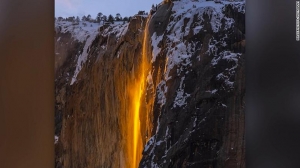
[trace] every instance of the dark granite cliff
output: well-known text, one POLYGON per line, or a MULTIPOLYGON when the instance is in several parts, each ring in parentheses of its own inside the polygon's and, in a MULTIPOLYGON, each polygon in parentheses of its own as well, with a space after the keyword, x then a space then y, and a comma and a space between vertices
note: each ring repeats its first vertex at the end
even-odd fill
POLYGON ((161 3, 153 14, 149 16, 134 16, 129 23, 101 26, 92 25, 94 29, 85 29, 77 26, 56 23, 56 81, 55 132, 57 140, 55 144, 56 150, 56 167, 134 167, 134 165, 141 167, 231 167, 245 167, 244 117, 245 71, 245 2, 224 2, 182 0, 173 2, 161 3), (132 150, 133 134, 132 126, 133 118, 132 106, 134 99, 131 94, 140 86, 145 88, 140 99, 139 114, 140 126, 136 160, 141 163, 133 164, 132 150), (135 85, 141 80, 145 80, 139 86, 135 85), (79 33, 86 30, 85 34, 79 33))

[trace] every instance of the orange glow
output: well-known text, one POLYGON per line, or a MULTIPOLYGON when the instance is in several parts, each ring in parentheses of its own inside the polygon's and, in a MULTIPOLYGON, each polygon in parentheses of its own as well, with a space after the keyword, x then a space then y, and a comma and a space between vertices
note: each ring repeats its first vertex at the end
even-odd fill
POLYGON ((136 168, 137 166, 137 161, 139 161, 141 159, 140 152, 137 147, 141 145, 141 143, 139 143, 139 138, 141 138, 140 131, 140 124, 139 115, 140 103, 140 99, 142 95, 143 89, 143 84, 142 80, 144 75, 142 75, 141 79, 138 83, 140 86, 140 88, 137 88, 136 94, 134 97, 134 125, 133 130, 134 128, 133 147, 133 167, 136 168))
MULTIPOLYGON (((128 157, 127 155, 128 160, 126 164, 128 168, 137 168, 142 157, 143 141, 141 134, 140 121, 140 111, 142 102, 145 101, 142 96, 145 90, 146 85, 145 84, 146 76, 145 78, 148 68, 147 53, 147 49, 148 41, 147 43, 148 31, 148 18, 147 20, 144 31, 143 43, 142 50, 142 54, 141 59, 137 62, 139 62, 135 70, 133 70, 138 72, 139 73, 134 73, 140 75, 134 77, 135 81, 131 84, 130 84, 128 89, 131 102, 129 109, 130 114, 129 115, 131 116, 128 123, 128 133, 126 137, 127 137, 127 150, 128 157)), ((145 122, 147 121, 143 121, 141 122, 145 122)), ((147 114, 142 114, 145 115, 147 114)))

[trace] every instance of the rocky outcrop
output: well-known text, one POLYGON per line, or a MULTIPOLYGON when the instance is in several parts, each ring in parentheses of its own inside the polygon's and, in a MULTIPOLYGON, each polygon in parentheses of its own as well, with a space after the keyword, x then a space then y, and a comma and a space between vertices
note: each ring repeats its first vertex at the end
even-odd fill
MULTIPOLYGON (((131 103, 126 91, 128 85, 130 85, 138 75, 134 70, 138 67, 142 44, 143 30, 146 22, 146 18, 141 16, 136 16, 129 24, 117 25, 99 28, 99 32, 91 42, 86 54, 83 47, 77 57, 77 60, 85 60, 76 65, 76 60, 70 59, 66 64, 73 68, 73 73, 69 75, 74 75, 75 69, 81 68, 76 77, 71 76, 66 81, 64 76, 58 74, 56 86, 57 94, 56 106, 63 106, 61 110, 62 117, 61 128, 57 125, 59 139, 56 145, 56 167, 124 167, 129 164, 125 157, 130 149, 126 144, 130 143, 131 139, 125 137, 129 133, 127 127, 127 120, 132 116, 128 116, 128 107, 131 103), (86 59, 81 58, 85 55, 86 59)), ((59 69, 65 71, 66 66, 59 69)), ((87 40, 82 43, 87 43, 87 40)), ((74 40, 70 38, 70 41, 74 40)))
POLYGON ((158 50, 153 61, 152 77, 161 80, 153 85, 156 90, 153 112, 154 120, 154 129, 151 137, 144 149, 140 167, 245 167, 244 120, 244 105, 245 87, 244 64, 245 16, 243 3, 226 3, 217 5, 212 2, 205 2, 201 5, 187 1, 174 2, 170 19, 166 20, 168 25, 163 33, 160 28, 156 26, 156 17, 160 18, 160 9, 166 11, 162 7, 158 9, 157 14, 152 17, 152 39, 154 50, 158 50))
POLYGON ((134 16, 129 23, 117 25, 101 26, 82 37, 75 33, 76 28, 56 31, 56 52, 63 55, 55 55, 65 59, 59 59, 56 70, 56 135, 59 141, 55 144, 56 150, 56 167, 132 167, 132 120, 133 116, 131 108, 132 104, 131 90, 136 89, 136 81, 140 79, 141 74, 145 72, 145 89, 140 102, 140 143, 137 149, 141 159, 138 167, 245 167, 244 120, 245 72, 245 2, 225 2, 216 4, 212 1, 200 1, 183 0, 179 1, 161 3, 158 7, 157 11, 150 16, 134 16), (147 68, 141 72, 143 49, 146 53, 147 68), (143 43, 145 37, 148 43, 143 43))

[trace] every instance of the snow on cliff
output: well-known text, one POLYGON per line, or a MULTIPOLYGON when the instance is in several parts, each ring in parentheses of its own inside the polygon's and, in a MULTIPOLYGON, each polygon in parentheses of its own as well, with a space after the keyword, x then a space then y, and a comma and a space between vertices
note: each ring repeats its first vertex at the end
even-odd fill
MULTIPOLYGON (((81 71, 82 67, 85 63, 87 61, 87 57, 89 53, 89 49, 92 43, 95 39, 98 34, 99 36, 99 28, 103 26, 103 24, 86 22, 84 21, 76 23, 76 22, 61 21, 57 21, 55 24, 55 28, 57 32, 62 33, 71 33, 72 37, 76 40, 80 42, 85 43, 82 53, 78 56, 77 61, 76 68, 70 84, 72 86, 77 79, 77 74, 81 71)), ((110 34, 115 34, 117 38, 117 40, 127 32, 128 24, 129 23, 118 22, 113 23, 115 24, 111 24, 104 29, 101 33, 102 36, 107 36, 110 34)), ((60 38, 56 40, 59 42, 60 38)), ((101 49, 105 49, 107 48, 103 48, 101 49)))
MULTIPOLYGON (((199 0, 182 0, 180 1, 173 1, 174 5, 172 9, 172 15, 165 34, 158 36, 154 33, 151 38, 153 49, 152 58, 151 62, 154 62, 161 50, 157 45, 163 40, 163 36, 167 36, 167 63, 164 80, 162 80, 158 87, 159 102, 163 104, 166 102, 165 97, 166 90, 162 89, 168 80, 172 78, 170 71, 176 66, 178 66, 177 73, 178 76, 187 68, 191 65, 191 57, 199 48, 194 41, 188 42, 186 39, 187 36, 196 35, 202 30, 206 33, 205 25, 207 25, 204 15, 208 15, 213 33, 217 33, 221 28, 223 19, 225 22, 224 30, 230 29, 234 23, 234 18, 229 18, 224 15, 225 5, 233 5, 238 8, 238 12, 245 13, 245 1, 237 2, 221 1, 217 3, 213 1, 199 0), (199 21, 195 24, 195 19, 199 21)), ((222 40, 210 42, 207 54, 217 57, 212 62, 212 66, 220 59, 227 58, 222 56, 225 53, 219 53, 222 55, 216 55, 218 52, 218 48, 215 44, 221 44, 225 47, 227 45, 223 38, 222 40)), ((176 102, 175 100, 173 107, 180 107, 186 105, 186 101, 189 94, 184 92, 183 94, 184 86, 180 85, 177 92, 176 102)), ((233 83, 230 81, 228 76, 220 76, 217 78, 222 78, 226 80, 226 84, 232 87, 233 83)), ((226 54, 229 55, 231 54, 233 58, 241 54, 233 53, 227 50, 226 54)), ((230 70, 233 71, 236 67, 236 66, 230 70)), ((198 56, 198 60, 200 60, 200 56, 198 56)), ((181 79, 184 80, 184 75, 181 79)))
MULTIPOLYGON (((190 100, 190 93, 185 92, 185 82, 186 76, 194 63, 192 57, 199 61, 204 55, 211 58, 211 62, 208 63, 212 68, 217 67, 221 73, 214 77, 217 81, 221 81, 228 91, 234 88, 234 77, 239 58, 243 54, 234 51, 230 49, 230 44, 227 44, 229 37, 227 37, 228 31, 233 29, 235 25, 235 20, 231 17, 227 17, 225 9, 231 6, 239 13, 245 14, 245 1, 238 1, 234 2, 226 1, 221 1, 217 3, 213 1, 199 0, 182 0, 180 1, 174 1, 172 11, 169 22, 164 34, 159 36, 154 32, 151 38, 151 41, 153 49, 151 63, 155 62, 158 56, 165 55, 162 53, 166 52, 166 64, 163 78, 156 88, 158 103, 161 107, 169 100, 166 100, 168 88, 167 84, 170 79, 178 78, 180 82, 175 94, 172 109, 177 108, 184 109, 190 100), (201 43, 199 37, 208 35, 210 39, 207 44, 201 43), (225 62, 229 68, 224 69, 220 64, 225 62), (162 49, 160 44, 162 42, 164 44, 162 49)), ((158 145, 162 143, 161 139, 157 139, 154 135, 146 145, 144 151, 154 161, 155 155, 153 152, 158 145)), ((217 94, 221 88, 210 88, 209 92, 212 94, 217 94)), ((160 167, 155 161, 151 162, 151 167, 160 167)), ((167 151, 159 157, 164 159, 167 155, 167 151)), ((160 124, 158 120, 157 130, 159 130, 160 124)), ((198 120, 195 117, 195 122, 198 120)), ((223 107, 227 105, 222 105, 223 107)))

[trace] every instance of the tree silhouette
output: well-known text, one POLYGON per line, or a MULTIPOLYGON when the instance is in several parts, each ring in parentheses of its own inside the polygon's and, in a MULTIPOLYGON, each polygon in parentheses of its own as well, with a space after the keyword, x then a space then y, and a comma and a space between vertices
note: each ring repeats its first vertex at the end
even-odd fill
POLYGON ((111 22, 113 25, 114 21, 114 17, 110 14, 108 17, 108 22, 111 22))
POLYGON ((120 21, 122 19, 120 13, 117 13, 115 19, 116 21, 120 21))
POLYGON ((63 17, 58 17, 57 20, 59 21, 63 21, 63 17))
POLYGON ((99 24, 100 24, 100 23, 102 19, 102 17, 103 15, 100 11, 97 15, 96 19, 99 24))
POLYGON ((144 15, 145 13, 145 11, 140 11, 139 10, 138 15, 144 15))
POLYGON ((66 18, 66 21, 73 22, 75 21, 75 17, 74 16, 66 18))
POLYGON ((77 15, 76 20, 76 22, 80 22, 80 19, 77 15))
POLYGON ((86 19, 87 21, 91 21, 91 15, 89 14, 86 19))
POLYGON ((82 17, 82 21, 87 21, 87 17, 85 15, 82 17))
POLYGON ((127 21, 128 23, 129 19, 128 17, 124 17, 123 20, 123 21, 127 21))
POLYGON ((104 15, 102 17, 103 22, 106 22, 107 21, 107 17, 108 16, 104 15))

